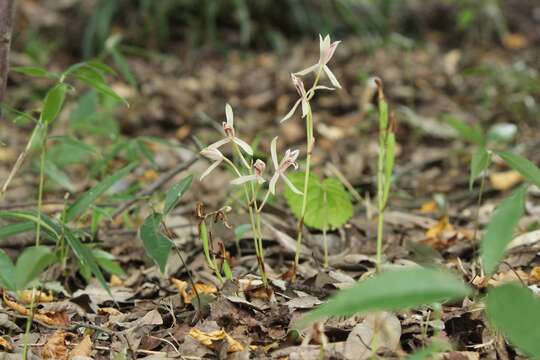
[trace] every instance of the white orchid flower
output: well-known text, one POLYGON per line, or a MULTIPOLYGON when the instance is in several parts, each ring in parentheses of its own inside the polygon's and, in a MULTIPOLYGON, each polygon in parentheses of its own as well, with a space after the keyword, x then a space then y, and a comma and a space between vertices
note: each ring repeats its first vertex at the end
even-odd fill
POLYGON ((278 161, 277 152, 276 150, 278 137, 275 137, 271 143, 271 154, 272 160, 275 170, 274 174, 269 182, 269 192, 273 195, 275 195, 275 190, 277 181, 281 178, 293 192, 294 192, 302 196, 302 192, 295 187, 292 183, 285 175, 286 170, 292 165, 296 170, 298 167, 296 160, 299 155, 299 150, 291 151, 289 148, 286 152, 280 163, 278 161))
POLYGON ((253 151, 250 145, 244 141, 239 138, 235 136, 234 121, 233 111, 231 106, 227 103, 225 108, 226 112, 226 117, 227 121, 222 123, 223 129, 226 137, 208 146, 209 149, 217 149, 222 146, 226 144, 231 142, 235 143, 242 148, 245 152, 251 156, 253 155, 253 151))
POLYGON ((295 75, 302 76, 306 75, 311 72, 319 73, 321 69, 325 72, 333 86, 337 88, 342 88, 335 76, 327 65, 327 64, 333 56, 338 45, 340 41, 331 42, 330 36, 328 35, 323 39, 319 33, 320 43, 320 49, 319 62, 307 68, 295 73, 295 75))
POLYGON ((302 106, 302 119, 306 116, 308 112, 310 107, 309 102, 314 95, 315 91, 320 89, 329 90, 334 90, 334 88, 323 86, 316 86, 306 92, 304 84, 302 80, 294 74, 291 74, 292 81, 300 96, 300 97, 296 102, 291 109, 279 122, 283 122, 287 120, 292 117, 300 103, 302 106))
POLYGON ((206 148, 202 150, 201 149, 200 154, 209 159, 214 161, 203 173, 200 177, 200 181, 201 180, 217 167, 218 167, 225 158, 223 154, 217 149, 213 148, 206 148))
POLYGON ((241 176, 231 181, 231 184, 236 185, 244 184, 245 183, 251 181, 256 181, 260 184, 262 184, 266 181, 262 176, 266 167, 266 166, 265 162, 260 159, 257 159, 253 165, 253 167, 254 173, 250 175, 241 176))

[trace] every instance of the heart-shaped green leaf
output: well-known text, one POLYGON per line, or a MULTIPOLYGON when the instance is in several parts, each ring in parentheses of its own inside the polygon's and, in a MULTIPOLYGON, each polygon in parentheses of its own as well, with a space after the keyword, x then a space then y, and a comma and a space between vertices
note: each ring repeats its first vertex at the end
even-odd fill
MULTIPOLYGON (((304 223, 309 226, 321 230, 325 228, 332 229, 339 227, 346 223, 351 218, 353 211, 353 207, 348 193, 343 186, 337 179, 329 178, 321 182, 315 175, 310 175, 308 187, 307 207, 304 219, 304 223)), ((300 217, 302 204, 302 195, 295 194, 286 186, 284 195, 292 211, 296 217, 300 217)), ((304 174, 298 172, 289 175, 288 178, 298 189, 303 189, 304 179, 304 174)))

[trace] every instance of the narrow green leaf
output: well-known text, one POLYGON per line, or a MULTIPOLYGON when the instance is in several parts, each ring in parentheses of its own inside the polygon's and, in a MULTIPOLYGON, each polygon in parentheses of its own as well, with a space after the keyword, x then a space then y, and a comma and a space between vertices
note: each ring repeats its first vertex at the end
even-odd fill
POLYGON ((87 75, 89 74, 84 74, 78 73, 76 77, 83 82, 90 86, 99 93, 125 103, 128 106, 128 102, 124 98, 119 95, 111 88, 104 82, 94 77, 87 75))
POLYGON ((492 289, 489 291, 486 302, 487 306, 487 314, 492 325, 501 331, 509 341, 533 358, 540 358, 540 341, 538 341, 538 327, 540 323, 540 300, 532 294, 530 290, 519 286, 515 284, 507 284, 492 289))
POLYGON ((44 172, 48 177, 59 185, 71 192, 75 192, 76 188, 69 178, 67 174, 60 169, 55 163, 50 160, 45 160, 44 172))
POLYGON ((164 215, 166 215, 173 210, 187 190, 190 188, 192 181, 193 175, 190 174, 184 178, 178 183, 171 188, 167 193, 165 201, 164 210, 164 215))
POLYGON ((162 273, 164 273, 172 244, 168 238, 160 232, 160 227, 163 215, 158 213, 153 213, 147 217, 141 226, 139 233, 147 254, 154 260, 159 267, 162 273))
POLYGON ((65 221, 68 222, 73 220, 84 211, 102 195, 102 194, 119 180, 131 172, 137 165, 136 163, 132 163, 117 171, 104 179, 79 198, 67 209, 66 214, 65 221))
POLYGON ((134 87, 137 86, 137 82, 125 57, 114 47, 110 52, 114 62, 124 78, 130 83, 130 85, 134 87))
POLYGON ((506 152, 497 152, 497 156, 498 155, 515 170, 525 177, 525 179, 540 188, 540 169, 535 165, 527 159, 511 152, 504 151, 506 152))
POLYGON ((29 221, 23 221, 25 222, 21 222, 10 224, 5 225, 1 227, 0 228, 0 239, 8 238, 8 237, 19 234, 27 232, 33 230, 35 230, 36 226, 33 222, 29 221))
POLYGON ((479 177, 481 173, 489 167, 490 161, 490 156, 488 152, 485 147, 481 146, 476 150, 471 159, 470 170, 469 187, 471 191, 475 180, 479 177))
MULTIPOLYGON (((353 209, 352 203, 348 193, 339 180, 332 178, 328 178, 321 182, 316 175, 311 174, 309 181, 308 188, 307 209, 304 218, 305 225, 321 230, 326 227, 328 229, 334 229, 339 227, 346 223, 352 217, 353 209)), ((294 193, 286 186, 284 195, 294 215, 298 218, 301 214, 302 196, 294 193)), ((304 179, 304 174, 299 172, 288 175, 289 180, 299 189, 303 189, 304 179)))
POLYGON ((481 244, 481 258, 483 263, 484 271, 488 274, 493 273, 502 259, 506 248, 513 238, 514 231, 520 219, 524 212, 524 205, 527 187, 522 186, 510 197, 506 199, 501 203, 492 216, 483 237, 481 244))
POLYGON ((54 238, 58 238, 59 233, 55 227, 54 221, 43 214, 39 217, 37 213, 29 211, 0 211, 0 218, 13 218, 21 220, 27 220, 32 222, 35 224, 40 224, 42 230, 46 231, 54 238))
POLYGON ((32 247, 26 248, 17 260, 14 272, 15 285, 17 290, 22 290, 52 263, 55 262, 55 257, 48 246, 34 246, 32 247))
POLYGON ((58 115, 62 109, 68 87, 65 83, 57 83, 54 87, 50 89, 46 95, 44 102, 43 108, 41 113, 40 120, 47 124, 55 120, 58 115))
POLYGON ((463 140, 470 142, 477 145, 483 146, 485 143, 485 137, 480 128, 476 127, 469 126, 468 124, 461 120, 452 116, 448 116, 446 119, 448 123, 457 133, 463 140))
POLYGON ((46 77, 50 78, 53 77, 57 77, 57 75, 52 73, 51 73, 45 69, 38 67, 31 66, 27 66, 25 67, 12 67, 10 70, 27 75, 37 77, 46 77))
POLYGON ((340 291, 326 303, 309 313, 299 323, 298 327, 301 328, 318 319, 331 316, 348 316, 358 313, 363 313, 373 311, 390 311, 411 308, 442 301, 459 299, 469 295, 471 289, 458 278, 447 271, 425 268, 410 268, 397 271, 384 272, 366 280, 359 282, 353 286, 340 291))
POLYGON ((0 248, 0 286, 12 291, 16 291, 16 285, 14 279, 15 268, 11 260, 7 254, 0 248))
POLYGON ((208 230, 205 222, 203 219, 199 225, 199 236, 201 240, 203 247, 203 252, 205 256, 207 263, 209 267, 213 268, 213 261, 210 255, 210 247, 208 230))
POLYGON ((385 152, 384 181, 383 204, 386 204, 390 191, 392 175, 393 171, 395 155, 395 135, 393 132, 389 132, 387 136, 387 147, 385 152))
POLYGON ((124 271, 113 255, 107 252, 100 249, 93 249, 92 252, 99 266, 106 271, 111 274, 118 276, 126 276, 124 271))
POLYGON ((97 279, 101 286, 112 296, 112 294, 105 278, 91 250, 79 240, 73 232, 68 228, 64 226, 64 235, 67 242, 81 263, 85 266, 89 268, 92 273, 97 279))

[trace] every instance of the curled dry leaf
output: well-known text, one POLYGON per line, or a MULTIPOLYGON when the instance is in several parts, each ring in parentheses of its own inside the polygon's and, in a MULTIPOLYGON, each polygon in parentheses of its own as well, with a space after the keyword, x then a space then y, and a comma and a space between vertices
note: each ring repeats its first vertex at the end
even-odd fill
MULTIPOLYGON (((63 312, 53 313, 43 313, 39 311, 33 315, 33 319, 44 323, 48 325, 59 326, 64 326, 68 325, 69 321, 67 314, 63 312)), ((18 303, 14 301, 9 300, 4 293, 3 301, 5 305, 11 309, 24 316, 30 316, 30 312, 25 306, 18 303)))
POLYGON ((66 344, 66 340, 69 334, 61 330, 57 330, 49 337, 42 350, 42 358, 45 360, 49 359, 52 360, 68 360, 68 356, 69 352, 66 344))
POLYGON ((92 349, 92 343, 91 339, 89 335, 85 335, 81 341, 76 345, 70 353, 70 358, 73 358, 77 356, 84 357, 89 357, 91 353, 92 349))
POLYGON ((34 290, 24 290, 20 292, 19 299, 22 303, 26 304, 37 303, 46 303, 51 302, 55 299, 50 291, 48 294, 38 290, 32 291, 34 290))
POLYGON ((489 175, 490 182, 494 189, 501 191, 507 190, 513 187, 523 181, 523 177, 518 171, 514 170, 511 170, 503 172, 493 173, 489 175))
POLYGON ((209 285, 201 283, 197 283, 194 285, 195 289, 191 288, 187 290, 189 284, 185 281, 174 278, 171 278, 171 282, 175 285, 179 292, 185 304, 190 304, 195 297, 199 294, 213 294, 217 293, 217 288, 213 285, 209 284, 209 285))
POLYGON ((217 341, 226 340, 229 346, 228 353, 244 351, 244 347, 241 343, 234 339, 223 330, 217 330, 209 332, 204 332, 196 328, 192 328, 189 332, 188 335, 192 337, 198 341, 202 344, 208 347, 213 348, 213 342, 217 341))

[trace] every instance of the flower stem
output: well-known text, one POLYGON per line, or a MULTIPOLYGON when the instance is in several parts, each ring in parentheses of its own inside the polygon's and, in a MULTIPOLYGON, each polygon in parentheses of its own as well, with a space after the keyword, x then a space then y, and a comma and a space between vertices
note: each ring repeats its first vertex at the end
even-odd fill
POLYGON ((305 175, 304 180, 303 195, 301 211, 297 231, 298 231, 296 245, 294 268, 295 273, 299 263, 304 223, 304 218, 307 206, 307 201, 309 181, 310 173, 311 159, 314 142, 313 129, 313 118, 312 114, 311 107, 309 107, 306 118, 307 149, 305 175))

